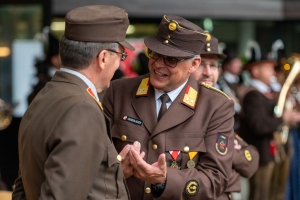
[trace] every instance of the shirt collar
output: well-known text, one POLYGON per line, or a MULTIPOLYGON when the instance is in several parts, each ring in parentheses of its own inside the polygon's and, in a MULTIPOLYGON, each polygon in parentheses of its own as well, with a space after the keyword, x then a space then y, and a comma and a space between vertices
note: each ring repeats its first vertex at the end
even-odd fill
POLYGON ((251 86, 255 88, 260 92, 263 93, 270 92, 271 90, 269 86, 259 80, 255 79, 252 79, 251 82, 251 86))
POLYGON ((94 85, 87 77, 80 73, 74 70, 65 68, 60 68, 60 71, 66 72, 74 75, 78 77, 85 82, 88 86, 89 87, 91 88, 94 94, 96 99, 99 101, 99 99, 97 93, 96 87, 94 85))
MULTIPOLYGON (((186 80, 182 85, 175 89, 167 93, 172 102, 173 102, 182 90, 183 88, 186 84, 188 80, 186 80)), ((155 92, 155 96, 156 102, 162 94, 165 94, 165 92, 158 90, 154 88, 155 92)))
POLYGON ((223 74, 223 76, 228 83, 233 83, 231 84, 235 83, 238 83, 239 81, 239 77, 227 71, 224 71, 223 74))

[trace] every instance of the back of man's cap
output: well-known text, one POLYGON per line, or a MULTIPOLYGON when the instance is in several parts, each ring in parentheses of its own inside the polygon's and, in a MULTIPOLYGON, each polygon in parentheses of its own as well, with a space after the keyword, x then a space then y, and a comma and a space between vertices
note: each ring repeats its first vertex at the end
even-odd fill
POLYGON ((130 45, 126 40, 125 42, 127 27, 128 29, 129 23, 128 14, 122 9, 115 6, 105 5, 93 5, 87 6, 79 7, 68 12, 65 19, 66 23, 65 28, 65 37, 72 40, 87 42, 116 42, 125 47, 131 50, 134 50, 134 47, 130 45))

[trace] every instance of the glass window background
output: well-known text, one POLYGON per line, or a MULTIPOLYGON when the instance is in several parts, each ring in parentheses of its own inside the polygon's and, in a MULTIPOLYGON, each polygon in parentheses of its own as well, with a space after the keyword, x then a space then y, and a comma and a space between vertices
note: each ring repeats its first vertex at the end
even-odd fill
MULTIPOLYGON (((12 47, 14 40, 24 39, 33 39, 36 33, 41 32, 42 20, 42 7, 39 5, 6 5, 4 6, 0 6, 0 96, 3 100, 12 104, 18 102, 12 102, 12 56, 14 52, 12 51, 12 47)), ((21 65, 16 67, 21 70, 23 69, 21 65)), ((22 57, 18 58, 22 60, 22 57)))

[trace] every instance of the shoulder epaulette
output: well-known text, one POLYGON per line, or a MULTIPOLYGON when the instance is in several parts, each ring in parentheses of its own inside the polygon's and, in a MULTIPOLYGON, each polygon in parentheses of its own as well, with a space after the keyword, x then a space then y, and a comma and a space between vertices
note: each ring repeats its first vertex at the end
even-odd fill
POLYGON ((213 87, 210 85, 206 83, 202 82, 201 85, 207 88, 217 92, 223 95, 230 100, 232 99, 226 94, 222 91, 214 87, 213 87))

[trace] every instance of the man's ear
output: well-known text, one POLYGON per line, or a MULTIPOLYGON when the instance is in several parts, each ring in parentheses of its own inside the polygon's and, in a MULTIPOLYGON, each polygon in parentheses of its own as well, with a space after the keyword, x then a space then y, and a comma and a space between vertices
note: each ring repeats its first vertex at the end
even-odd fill
POLYGON ((189 69, 189 73, 191 74, 198 69, 199 66, 201 62, 201 57, 197 57, 195 58, 191 61, 191 65, 189 69))
POLYGON ((107 50, 103 50, 98 54, 97 59, 97 61, 98 65, 102 71, 104 69, 108 61, 108 57, 110 52, 107 51, 107 50))

